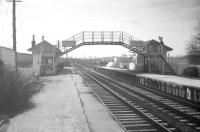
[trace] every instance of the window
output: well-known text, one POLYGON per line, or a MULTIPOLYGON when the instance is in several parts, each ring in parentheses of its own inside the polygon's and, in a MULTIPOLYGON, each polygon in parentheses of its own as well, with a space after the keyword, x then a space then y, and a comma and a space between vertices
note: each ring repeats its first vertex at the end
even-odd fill
POLYGON ((159 53, 159 46, 155 46, 151 45, 149 47, 149 52, 155 54, 159 53))
POLYGON ((42 64, 53 64, 53 57, 42 57, 42 64))

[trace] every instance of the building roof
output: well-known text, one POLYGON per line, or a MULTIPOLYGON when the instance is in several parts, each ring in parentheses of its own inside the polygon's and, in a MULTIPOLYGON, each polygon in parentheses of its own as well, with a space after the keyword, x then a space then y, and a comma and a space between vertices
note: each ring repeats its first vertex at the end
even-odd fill
POLYGON ((57 50, 56 46, 49 43, 48 41, 44 40, 43 41, 37 44, 33 47, 28 49, 28 51, 35 52, 40 52, 42 49, 43 52, 48 51, 52 51, 50 52, 55 51, 57 50))
MULTIPOLYGON (((150 45, 161 45, 161 43, 153 39, 152 40, 146 41, 144 43, 145 46, 150 45)), ((165 49, 169 51, 174 50, 170 47, 168 47, 168 46, 163 44, 164 48, 167 48, 165 49)))
POLYGON ((17 54, 19 55, 23 55, 32 56, 32 54, 28 53, 22 53, 18 52, 17 54))
POLYGON ((13 49, 1 46, 0 47, 1 48, 6 49, 12 51, 13 51, 13 49))

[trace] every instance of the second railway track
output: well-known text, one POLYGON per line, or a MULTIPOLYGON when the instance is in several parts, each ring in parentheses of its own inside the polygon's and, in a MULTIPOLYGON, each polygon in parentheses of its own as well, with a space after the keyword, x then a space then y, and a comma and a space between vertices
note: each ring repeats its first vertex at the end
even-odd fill
MULTIPOLYGON (((82 68, 81 73, 82 75, 84 72, 84 76, 87 76, 87 81, 89 80, 93 80, 92 84, 97 83, 103 87, 104 87, 104 89, 100 88, 96 89, 93 88, 93 90, 98 97, 110 111, 113 115, 125 129, 125 130, 130 131, 136 132, 155 131, 172 131, 197 132, 199 131, 199 127, 197 123, 192 122, 190 118, 188 120, 188 117, 180 116, 180 114, 177 115, 176 111, 172 112, 167 109, 165 108, 167 107, 161 107, 151 100, 147 98, 145 98, 140 95, 129 92, 118 87, 121 87, 116 83, 115 83, 108 79, 106 79, 95 73, 88 70, 89 69, 82 68), (101 91, 104 90, 105 92, 105 88, 108 93, 109 90, 109 97, 108 94, 101 91), (117 99, 115 98, 120 98, 124 101, 117 101, 117 99), (133 108, 135 113, 130 112, 133 108), (139 118, 138 116, 138 110, 140 114, 139 118), (122 104, 127 104, 123 106, 122 104), (117 96, 121 96, 120 97, 116 97, 117 96), (115 97, 113 97, 114 94, 115 97)), ((144 94, 150 95, 152 94, 146 93, 144 94)))

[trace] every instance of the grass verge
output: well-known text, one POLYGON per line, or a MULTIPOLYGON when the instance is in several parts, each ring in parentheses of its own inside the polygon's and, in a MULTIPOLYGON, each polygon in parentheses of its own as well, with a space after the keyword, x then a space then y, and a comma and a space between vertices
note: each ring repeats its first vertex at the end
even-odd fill
POLYGON ((39 88, 41 85, 41 83, 36 82, 29 79, 27 80, 23 78, 22 77, 19 73, 17 73, 14 71, 10 70, 4 66, 3 70, 4 71, 0 73, 0 115, 5 115, 9 117, 13 117, 16 116, 16 115, 28 110, 34 106, 35 105, 31 102, 31 98, 35 93, 39 92, 39 88))

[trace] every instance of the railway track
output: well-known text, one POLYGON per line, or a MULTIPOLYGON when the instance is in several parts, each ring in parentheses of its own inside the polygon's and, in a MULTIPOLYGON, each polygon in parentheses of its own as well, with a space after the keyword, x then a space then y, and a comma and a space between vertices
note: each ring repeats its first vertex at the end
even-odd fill
MULTIPOLYGON (((176 112, 180 111, 180 113, 179 115, 184 115, 191 119, 192 121, 197 123, 198 125, 200 122, 200 106, 196 104, 193 104, 189 102, 187 102, 183 100, 175 98, 171 96, 165 95, 163 93, 156 91, 152 89, 147 88, 143 86, 139 86, 138 85, 126 80, 125 80, 121 78, 116 77, 109 75, 113 78, 109 78, 108 76, 101 75, 113 82, 118 82, 119 85, 124 88, 131 92, 135 92, 141 96, 148 98, 148 100, 154 101, 155 102, 171 110, 172 111, 176 111, 176 112), (137 87, 134 88, 135 84, 137 87), (133 88, 130 87, 133 87, 133 88), (181 113, 182 111, 182 114, 181 113)), ((196 128, 200 129, 199 127, 196 128)))
MULTIPOLYGON (((200 130, 199 127, 199 118, 196 116, 194 116, 196 111, 192 111, 187 107, 183 105, 177 104, 176 102, 172 102, 162 97, 141 89, 139 88, 134 88, 135 92, 129 87, 133 87, 128 84, 118 80, 118 81, 114 79, 114 80, 109 77, 107 77, 104 75, 95 73, 94 71, 92 72, 88 70, 84 69, 84 74, 88 76, 93 76, 89 78, 98 80, 98 84, 99 83, 103 84, 104 87, 107 87, 107 89, 111 89, 111 91, 113 91, 123 98, 130 104, 136 108, 139 108, 136 110, 140 110, 142 111, 144 115, 146 115, 168 131, 189 131, 189 132, 193 131, 195 132, 200 130), (179 110, 183 110, 191 112, 190 113, 190 114, 184 112, 179 110), (175 109, 175 108, 179 108, 180 109, 175 109)), ((124 106, 125 109, 119 109, 119 111, 122 111, 127 114, 128 121, 129 120, 135 120, 133 119, 137 117, 132 116, 128 116, 129 114, 126 113, 126 107, 124 106)), ((143 124, 149 124, 143 121, 136 121, 133 123, 138 123, 137 125, 143 126, 143 124)), ((145 129, 144 130, 140 129, 142 131, 161 131, 158 129, 153 129, 145 129)), ((104 99, 103 97, 102 101, 107 107, 109 110, 110 106, 109 105, 107 106, 107 102, 103 100, 104 99)), ((113 105, 117 102, 108 101, 109 104, 113 104, 113 105)), ((131 126, 135 126, 134 124, 130 124, 128 125, 131 129, 131 126)), ((123 116, 123 121, 127 119, 123 116)), ((119 122, 121 121, 116 117, 119 122)), ((113 113, 111 107, 111 112, 113 113)), ((133 130, 138 130, 134 128, 133 130)), ((125 123, 121 123, 122 125, 125 123)))
POLYGON ((170 130, 175 130, 175 128, 167 127, 169 128, 167 128, 161 124, 165 122, 159 123, 157 122, 161 121, 154 117, 153 118, 151 114, 144 113, 144 109, 143 111, 141 107, 132 104, 134 103, 132 102, 126 98, 121 96, 117 93, 110 89, 104 84, 94 78, 87 73, 83 71, 82 71, 81 75, 84 76, 85 80, 87 81, 93 92, 97 97, 107 108, 112 114, 113 116, 118 122, 125 131, 130 132, 158 132, 156 131, 165 132, 170 132, 170 130))

